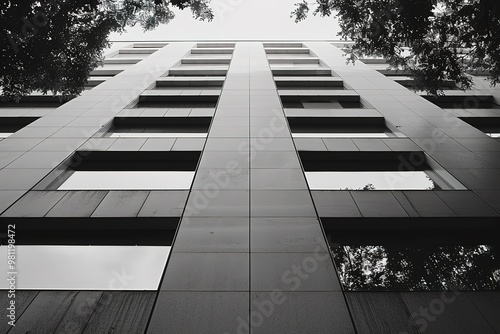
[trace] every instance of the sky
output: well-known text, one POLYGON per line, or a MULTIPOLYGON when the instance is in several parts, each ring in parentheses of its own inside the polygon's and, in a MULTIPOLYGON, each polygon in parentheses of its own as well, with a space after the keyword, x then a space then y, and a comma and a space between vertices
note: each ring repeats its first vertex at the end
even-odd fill
MULTIPOLYGON (((157 290, 171 247, 167 246, 38 246, 16 245, 17 270, 16 289, 47 290, 157 290)), ((6 261, 0 261, 0 272, 4 273, 5 278, 10 276, 6 261)), ((0 255, 1 259, 7 259, 8 246, 0 246, 0 255)), ((0 282, 0 289, 9 289, 9 281, 3 278, 0 282)))
POLYGON ((110 41, 153 40, 194 40, 229 39, 239 40, 246 39, 290 39, 311 40, 315 39, 326 40, 335 40, 340 38, 336 35, 339 31, 337 20, 332 17, 321 18, 310 15, 308 19, 296 24, 289 14, 294 10, 294 4, 300 0, 212 0, 211 5, 216 18, 211 22, 201 22, 193 19, 190 10, 175 10, 176 18, 167 25, 163 25, 150 32, 144 33, 140 27, 128 28, 126 33, 120 35, 115 33, 110 36, 110 41))

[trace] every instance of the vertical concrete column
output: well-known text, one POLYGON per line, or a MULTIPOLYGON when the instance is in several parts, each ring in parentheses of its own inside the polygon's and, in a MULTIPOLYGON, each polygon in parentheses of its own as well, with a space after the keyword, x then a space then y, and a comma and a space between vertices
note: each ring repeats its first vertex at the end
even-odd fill
POLYGON ((160 289, 159 295, 147 333, 235 333, 239 325, 241 333, 249 333, 244 324, 249 319, 249 222, 250 218, 249 181, 249 88, 250 77, 249 58, 253 43, 238 43, 235 48, 232 60, 191 191, 160 289))
POLYGON ((180 332, 185 333, 269 333, 275 332, 354 333, 353 327, 295 147, 293 143, 262 43, 237 43, 225 84, 223 89, 184 215, 175 241, 149 328, 148 333, 180 332))
POLYGON ((354 330, 340 285, 325 240, 288 125, 267 59, 264 47, 260 45, 251 49, 250 66, 250 213, 251 312, 250 325, 252 333, 353 333, 354 330))

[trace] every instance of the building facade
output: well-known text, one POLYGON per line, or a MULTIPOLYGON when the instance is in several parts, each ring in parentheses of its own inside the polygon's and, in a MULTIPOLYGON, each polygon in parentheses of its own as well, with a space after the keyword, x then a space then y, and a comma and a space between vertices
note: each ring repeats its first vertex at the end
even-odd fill
POLYGON ((409 89, 413 80, 407 73, 388 69, 384 59, 363 59, 354 66, 346 64, 340 41, 276 42, 215 42, 115 43, 101 66, 91 74, 86 92, 67 103, 43 96, 29 96, 18 104, 3 102, 0 106, 0 204, 5 280, 0 298, 5 315, 0 325, 1 333, 221 333, 500 333, 500 253, 498 246, 500 207, 500 89, 490 87, 482 74, 472 74, 476 90, 463 92, 447 82, 443 96, 434 99, 409 89))

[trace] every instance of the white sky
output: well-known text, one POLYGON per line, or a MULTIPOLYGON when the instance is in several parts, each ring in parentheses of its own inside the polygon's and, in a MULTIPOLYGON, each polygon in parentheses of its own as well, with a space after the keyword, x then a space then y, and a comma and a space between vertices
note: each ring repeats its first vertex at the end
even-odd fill
POLYGON ((194 40, 233 39, 237 40, 246 39, 298 39, 309 40, 314 39, 327 40, 339 40, 337 34, 339 30, 337 20, 332 17, 321 18, 311 15, 303 22, 296 24, 289 14, 294 10, 294 4, 300 0, 212 0, 211 5, 216 18, 211 22, 201 22, 193 19, 190 10, 176 11, 176 17, 169 25, 163 25, 152 31, 143 34, 141 27, 128 28, 126 34, 111 34, 110 39, 114 41, 149 40, 194 40))
POLYGON ((167 171, 75 171, 57 190, 119 190, 161 190, 165 189, 174 190, 189 190, 194 177, 195 172, 167 171))
POLYGON ((384 171, 379 171, 373 172, 363 171, 349 172, 343 171, 341 172, 307 172, 305 173, 309 186, 311 190, 336 190, 347 189, 358 190, 369 184, 373 184, 376 190, 425 190, 434 188, 434 183, 428 178, 426 173, 422 171, 410 172, 384 171))
MULTIPOLYGON (((16 285, 17 289, 48 290, 56 289, 61 290, 157 290, 171 247, 167 246, 32 246, 16 246, 16 285)), ((5 278, 9 277, 7 265, 7 246, 0 246, 0 270, 3 274, 4 279, 0 280, 0 289, 9 289, 8 282, 5 278)))

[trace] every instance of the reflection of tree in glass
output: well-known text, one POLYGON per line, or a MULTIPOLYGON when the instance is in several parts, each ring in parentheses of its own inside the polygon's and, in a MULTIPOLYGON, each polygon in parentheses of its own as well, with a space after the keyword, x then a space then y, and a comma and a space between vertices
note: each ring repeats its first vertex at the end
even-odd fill
POLYGON ((432 190, 436 188, 435 184, 434 182, 428 174, 425 174, 425 176, 429 181, 431 185, 427 188, 425 189, 429 190, 432 190))
POLYGON ((372 184, 370 183, 361 188, 350 188, 348 187, 340 189, 341 190, 376 190, 375 186, 372 184))
POLYGON ((457 288, 467 290, 500 290, 500 254, 496 248, 484 245, 474 246, 440 246, 430 245, 420 246, 388 245, 386 246, 336 246, 332 248, 342 283, 346 290, 352 291, 365 290, 384 290, 437 291, 457 288))

